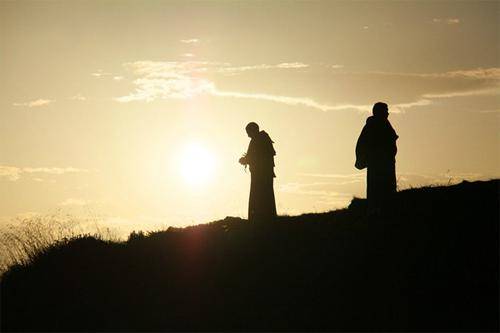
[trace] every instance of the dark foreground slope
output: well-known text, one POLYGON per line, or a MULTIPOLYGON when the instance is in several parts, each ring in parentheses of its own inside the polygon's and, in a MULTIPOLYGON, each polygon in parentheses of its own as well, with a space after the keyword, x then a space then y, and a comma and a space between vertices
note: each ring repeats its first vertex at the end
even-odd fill
POLYGON ((399 193, 392 212, 384 216, 366 217, 363 213, 363 200, 355 200, 348 209, 324 213, 281 218, 280 222, 267 228, 253 226, 243 220, 232 218, 206 225, 154 233, 145 237, 135 236, 125 243, 110 243, 90 238, 80 238, 51 248, 26 267, 13 267, 1 281, 2 330, 70 331, 183 330, 418 330, 453 330, 498 331, 498 267, 499 180, 403 191, 399 193))

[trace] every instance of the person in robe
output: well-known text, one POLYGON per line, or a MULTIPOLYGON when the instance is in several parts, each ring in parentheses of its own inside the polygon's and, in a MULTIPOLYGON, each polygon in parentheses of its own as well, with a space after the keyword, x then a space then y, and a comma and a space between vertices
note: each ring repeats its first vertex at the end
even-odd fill
POLYGON ((273 184, 275 176, 274 169, 274 157, 276 153, 273 146, 273 142, 268 134, 264 131, 260 131, 258 125, 254 122, 250 122, 246 127, 246 134, 251 138, 246 154, 239 159, 239 163, 245 166, 249 166, 251 177, 250 193, 248 211, 248 221, 258 223, 265 223, 272 222, 277 217, 273 184))
POLYGON ((387 103, 378 102, 374 104, 372 111, 373 115, 368 117, 356 144, 356 160, 355 167, 359 169, 367 168, 367 198, 369 211, 374 212, 381 211, 387 208, 396 192, 396 185, 395 158, 397 151, 396 140, 399 138, 388 119, 389 113, 387 103))

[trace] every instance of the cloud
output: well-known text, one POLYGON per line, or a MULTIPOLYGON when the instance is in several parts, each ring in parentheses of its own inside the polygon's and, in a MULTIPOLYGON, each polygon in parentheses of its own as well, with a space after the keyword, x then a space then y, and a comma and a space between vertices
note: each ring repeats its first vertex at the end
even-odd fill
POLYGON ((88 99, 80 93, 77 94, 69 98, 71 100, 84 101, 88 99))
POLYGON ((322 104, 317 102, 310 98, 304 97, 293 97, 276 95, 257 93, 245 93, 237 92, 221 91, 215 90, 211 93, 216 96, 226 97, 254 99, 270 101, 281 103, 293 106, 301 105, 304 106, 317 109, 323 111, 327 111, 339 109, 343 109, 337 107, 326 104, 322 104))
POLYGON ((432 22, 437 23, 444 23, 450 25, 455 25, 460 23, 460 19, 456 18, 433 18, 432 22))
POLYGON ((296 175, 307 177, 327 178, 346 179, 355 179, 364 178, 363 174, 358 173, 354 174, 335 174, 327 173, 329 174, 319 173, 299 173, 296 175))
MULTIPOLYGON (((160 99, 187 99, 202 95, 230 98, 252 99, 273 102, 293 106, 302 106, 322 111, 330 111, 353 110, 360 112, 371 112, 372 104, 340 103, 325 103, 308 96, 294 96, 262 92, 250 92, 220 88, 213 79, 215 74, 232 76, 247 72, 266 71, 271 70, 278 71, 289 71, 293 74, 295 70, 309 68, 311 65, 300 62, 286 62, 275 64, 263 64, 240 66, 233 66, 228 63, 190 60, 192 61, 172 61, 168 62, 140 61, 125 64, 126 68, 134 73, 137 78, 133 82, 135 86, 135 90, 126 95, 114 98, 116 101, 124 103, 135 101, 144 101, 149 102, 160 99)), ((395 113, 402 113, 409 109, 431 105, 434 99, 491 94, 496 94, 500 77, 500 68, 477 68, 452 71, 441 73, 408 73, 378 72, 327 74, 331 75, 341 75, 340 80, 345 79, 349 81, 351 76, 364 75, 371 76, 363 82, 375 84, 388 80, 383 76, 398 77, 396 81, 389 81, 400 86, 402 81, 407 88, 402 90, 410 92, 406 97, 397 96, 402 102, 391 104, 391 111, 395 113), (413 84, 411 78, 433 80, 413 84), (419 87, 420 91, 416 90, 415 86, 419 87)), ((327 65, 332 68, 341 68, 341 65, 327 65)))
POLYGON ((433 74, 434 76, 441 77, 446 77, 450 78, 461 77, 482 80, 488 79, 495 80, 500 80, 500 68, 494 67, 492 68, 479 68, 467 70, 461 70, 445 72, 444 74, 433 74))
POLYGON ((10 181, 17 181, 20 177, 21 172, 22 172, 20 168, 8 166, 0 166, 0 179, 5 178, 10 181))
POLYGON ((226 63, 205 62, 201 61, 169 62, 140 61, 133 63, 126 64, 126 66, 142 77, 135 80, 136 90, 128 95, 115 98, 117 102, 145 101, 149 102, 158 99, 186 99, 205 94, 214 96, 265 100, 292 105, 301 105, 325 111, 332 109, 329 105, 319 103, 307 97, 295 97, 258 93, 235 92, 219 90, 213 81, 196 75, 209 72, 220 73, 235 73, 254 70, 277 69, 292 69, 305 68, 309 65, 298 62, 282 63, 271 65, 264 64, 248 66, 230 66, 226 63))
MULTIPOLYGON (((412 102, 402 103, 391 105, 391 112, 394 113, 400 113, 405 112, 406 109, 409 109, 415 107, 427 106, 432 104, 432 101, 428 99, 422 99, 412 102)), ((427 97, 430 98, 432 97, 427 97)))
POLYGON ((408 77, 431 78, 446 78, 450 79, 457 78, 462 78, 478 80, 500 80, 500 68, 496 67, 490 68, 480 68, 450 71, 439 73, 425 73, 403 72, 394 72, 372 71, 368 72, 368 74, 371 74, 387 76, 401 76, 408 77))
POLYGON ((299 62, 287 62, 275 64, 264 64, 241 66, 231 66, 231 64, 223 62, 214 62, 189 60, 187 61, 169 61, 165 62, 147 61, 139 61, 124 64, 125 68, 132 71, 136 74, 151 77, 161 77, 170 76, 174 74, 179 74, 190 75, 200 73, 210 73, 233 74, 249 71, 262 70, 297 69, 301 69, 309 67, 309 65, 299 62))
POLYGON ((99 78, 107 76, 111 76, 112 74, 113 73, 106 72, 101 69, 99 69, 95 72, 90 74, 93 76, 99 78))
POLYGON ((213 82, 205 79, 195 78, 180 74, 172 74, 170 76, 164 75, 160 78, 155 78, 153 77, 137 79, 134 82, 136 89, 133 93, 121 97, 115 98, 116 101, 124 103, 134 101, 143 101, 150 102, 157 99, 188 99, 203 94, 210 94, 215 90, 213 82))
MULTIPOLYGON (((264 64, 245 66, 230 66, 230 64, 224 63, 198 61, 168 62, 138 61, 124 65, 141 77, 133 81, 136 87, 135 91, 127 95, 115 98, 116 101, 124 103, 135 101, 144 101, 149 102, 159 99, 186 99, 195 97, 199 95, 208 95, 223 97, 263 100, 294 106, 303 106, 323 111, 356 110, 362 112, 371 112, 372 105, 362 104, 331 104, 321 103, 309 97, 280 95, 263 93, 254 93, 222 90, 216 87, 216 83, 199 75, 209 73, 237 74, 242 72, 259 70, 296 69, 302 69, 310 66, 300 62, 289 62, 272 65, 264 64)), ((416 106, 430 105, 430 100, 418 100, 409 102, 392 105, 393 111, 397 113, 416 106)))
POLYGON ((349 174, 329 174, 307 173, 298 173, 297 175, 302 177, 315 178, 319 178, 335 180, 329 184, 342 185, 354 184, 357 183, 364 182, 365 175, 363 173, 349 174))
POLYGON ((182 56, 188 58, 192 58, 196 56, 192 53, 185 53, 183 54, 182 55, 182 56))
MULTIPOLYGON (((357 112, 371 113, 373 105, 371 104, 339 104, 335 105, 330 105, 332 106, 327 105, 323 108, 317 108, 323 111, 331 111, 352 110, 359 111, 357 112)), ((393 104, 390 105, 391 113, 402 113, 409 109, 416 107, 426 106, 432 104, 432 101, 425 99, 418 99, 420 100, 408 102, 393 104)))
POLYGON ((500 113, 500 109, 490 109, 488 110, 483 110, 477 111, 480 113, 489 114, 500 113))
POLYGON ((500 92, 500 86, 496 86, 498 87, 471 90, 459 91, 445 93, 425 94, 423 96, 424 98, 433 99, 445 98, 464 97, 477 96, 494 95, 498 95, 500 92))
POLYGON ((200 42, 200 40, 196 38, 192 38, 190 39, 184 39, 180 40, 181 43, 190 44, 196 44, 200 42))
POLYGON ((286 63, 281 63, 273 65, 269 64, 263 64, 244 66, 239 66, 229 67, 231 66, 217 68, 217 72, 232 74, 235 74, 248 71, 262 70, 283 69, 300 69, 307 68, 310 66, 304 63, 298 62, 293 62, 289 63, 285 62, 286 63))
MULTIPOLYGON (((57 167, 39 167, 35 168, 31 167, 24 167, 24 168, 12 166, 4 166, 0 165, 0 179, 4 178, 9 181, 16 181, 20 179, 23 174, 43 174, 60 175, 70 173, 85 173, 90 172, 89 170, 70 167, 63 168, 57 167)), ((33 180, 38 181, 42 179, 36 176, 33 180)))
POLYGON ((287 194, 292 195, 305 196, 314 198, 314 202, 321 207, 326 210, 336 207, 343 207, 347 206, 353 197, 352 193, 337 192, 339 184, 328 182, 314 182, 306 183, 290 182, 288 183, 282 184, 277 187, 277 191, 283 195, 287 194))
POLYGON ((122 76, 115 76, 114 75, 113 80, 118 81, 120 81, 124 79, 124 77, 122 76))
POLYGON ((305 68, 309 67, 309 65, 299 62, 295 62, 291 63, 281 63, 275 66, 277 68, 305 68))
POLYGON ((32 107, 36 107, 45 106, 56 101, 48 99, 38 99, 33 101, 25 102, 13 103, 13 105, 18 107, 21 106, 32 107))
MULTIPOLYGON (((334 108, 328 105, 319 103, 309 98, 303 97, 295 97, 256 93, 248 93, 219 90, 212 81, 194 76, 189 74, 204 72, 207 70, 206 63, 192 62, 189 69, 187 65, 173 64, 165 64, 164 70, 157 71, 158 68, 153 64, 143 64, 138 66, 138 72, 144 72, 148 73, 145 77, 135 80, 136 91, 128 95, 116 98, 115 100, 122 103, 141 100, 149 102, 158 99, 185 99, 204 94, 221 97, 227 97, 266 100, 289 105, 301 105, 318 109, 324 111, 328 111, 334 108)), ((235 67, 229 67, 225 68, 228 72, 243 71, 255 69, 263 69, 264 65, 257 66, 235 67)), ((299 63, 284 63, 274 66, 269 66, 266 68, 303 68, 299 63)))
MULTIPOLYGON (((379 81, 385 81, 391 84, 395 87, 399 84, 401 87, 401 91, 407 91, 413 95, 413 101, 391 105, 391 108, 401 111, 412 107, 425 106, 432 104, 434 99, 496 95, 500 94, 500 68, 495 67, 491 68, 481 68, 457 70, 438 73, 386 72, 374 71, 368 72, 372 79, 379 81)), ((361 72, 356 75, 363 75, 361 72)))
POLYGON ((332 186, 338 185, 337 183, 325 182, 300 183, 296 182, 291 182, 283 184, 278 187, 278 191, 284 193, 288 193, 304 195, 323 196, 328 196, 343 197, 347 197, 352 198, 352 194, 348 193, 341 193, 328 188, 332 186))
POLYGON ((42 173, 59 175, 67 173, 85 173, 89 172, 89 170, 70 167, 63 168, 57 167, 39 167, 35 168, 29 167, 25 167, 27 168, 22 168, 22 172, 27 173, 42 173))

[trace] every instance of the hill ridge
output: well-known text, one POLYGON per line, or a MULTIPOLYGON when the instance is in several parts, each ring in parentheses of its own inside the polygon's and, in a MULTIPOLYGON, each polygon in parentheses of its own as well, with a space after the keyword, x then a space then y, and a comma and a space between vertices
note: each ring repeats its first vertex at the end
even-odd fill
POLYGON ((348 208, 328 212, 282 217, 272 226, 254 226, 239 218, 230 217, 206 224, 144 234, 133 233, 126 242, 118 243, 83 237, 56 245, 39 254, 30 265, 12 267, 1 280, 2 314, 2 331, 104 331, 283 330, 395 330, 498 330, 498 262, 499 180, 405 190, 398 193, 391 212, 378 216, 365 216, 364 199, 354 199, 348 208))

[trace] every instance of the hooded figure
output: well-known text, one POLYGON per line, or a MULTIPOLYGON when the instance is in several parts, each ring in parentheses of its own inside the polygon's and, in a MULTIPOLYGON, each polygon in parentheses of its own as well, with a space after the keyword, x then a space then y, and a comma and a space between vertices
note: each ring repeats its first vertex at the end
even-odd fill
POLYGON ((368 117, 356 144, 356 168, 361 169, 367 167, 367 194, 368 204, 371 210, 383 208, 390 202, 392 196, 396 191, 395 157, 397 152, 396 140, 398 136, 388 120, 388 106, 384 103, 378 102, 373 107, 373 116, 368 117))
POLYGON ((246 131, 251 140, 249 144, 247 152, 239 161, 242 165, 249 165, 251 176, 251 182, 248 213, 248 220, 252 222, 269 222, 275 219, 277 214, 273 187, 273 183, 275 175, 274 170, 274 157, 276 153, 273 147, 273 142, 269 136, 265 131, 259 131, 259 127, 256 123, 252 122, 246 126, 246 131))

